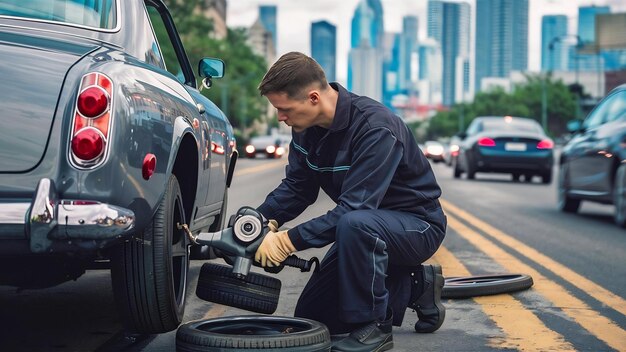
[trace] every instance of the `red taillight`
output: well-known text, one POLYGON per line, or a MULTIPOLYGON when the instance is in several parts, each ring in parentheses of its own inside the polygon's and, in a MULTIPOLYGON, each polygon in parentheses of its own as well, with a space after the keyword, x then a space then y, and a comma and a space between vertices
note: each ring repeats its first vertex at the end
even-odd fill
POLYGON ((104 149, 104 139, 101 133, 94 128, 88 127, 78 132, 74 137, 71 144, 72 151, 77 158, 83 161, 91 161, 101 155, 104 149))
POLYGON ((478 139, 478 145, 482 147, 494 147, 496 144, 494 140, 490 138, 485 137, 478 139))
POLYGON ((156 166, 156 157, 153 153, 148 153, 144 158, 142 165, 142 177, 146 180, 150 179, 151 177, 154 173, 156 166))
POLYGON ((550 140, 546 140, 548 139, 540 141, 537 145, 537 149, 553 149, 554 145, 554 143, 550 140))
POLYGON ((79 113, 86 117, 90 118, 94 118, 99 116, 105 112, 108 108, 109 103, 109 99, 106 92, 100 87, 96 86, 91 86, 80 93, 78 97, 77 106, 79 113))
POLYGON ((82 78, 76 103, 72 125, 72 134, 70 153, 70 158, 74 166, 81 167, 92 167, 100 163, 105 159, 108 146, 109 135, 112 121, 111 111, 112 101, 112 81, 106 76, 100 73, 93 73, 85 74, 82 78))

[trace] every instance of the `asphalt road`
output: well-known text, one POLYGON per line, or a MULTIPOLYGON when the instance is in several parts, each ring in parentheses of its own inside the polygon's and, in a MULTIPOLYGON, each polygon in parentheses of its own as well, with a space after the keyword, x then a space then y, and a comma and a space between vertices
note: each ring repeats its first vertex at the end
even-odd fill
MULTIPOLYGON (((440 330, 432 334, 416 334, 413 330, 416 314, 408 310, 403 326, 394 330, 395 351, 443 351, 576 350, 599 351, 626 350, 626 233, 612 223, 612 207, 584 203, 578 215, 560 213, 556 208, 556 185, 543 185, 539 183, 512 183, 509 176, 478 174, 476 180, 453 180, 451 170, 442 164, 434 164, 434 169, 443 191, 442 202, 450 223, 442 249, 429 261, 443 264, 445 277, 501 273, 522 273, 531 275, 535 283, 531 289, 513 294, 444 300, 448 315, 440 330)), ((115 312, 106 271, 93 271, 74 281, 50 289, 16 292, 14 288, 0 287, 0 351, 175 351, 175 332, 148 336, 127 336, 120 332, 119 318, 115 312)), ((229 214, 244 205, 256 206, 279 182, 284 171, 285 160, 241 159, 238 165, 235 179, 229 194, 229 214)), ((252 313, 203 301, 195 297, 195 279, 202 263, 193 261, 185 321, 252 313)), ((283 284, 277 315, 291 316, 296 300, 309 275, 287 267, 278 276, 283 284)), ((334 205, 322 195, 317 203, 287 227, 325 212, 334 205)), ((300 257, 323 256, 325 249, 300 252, 300 257)))

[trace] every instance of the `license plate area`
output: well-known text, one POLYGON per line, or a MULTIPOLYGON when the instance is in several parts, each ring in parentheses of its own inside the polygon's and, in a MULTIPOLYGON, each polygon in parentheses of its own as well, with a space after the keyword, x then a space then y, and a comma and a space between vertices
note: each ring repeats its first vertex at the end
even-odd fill
POLYGON ((527 146, 526 143, 520 143, 510 142, 506 142, 504 146, 505 150, 510 151, 525 151, 527 150, 527 146))

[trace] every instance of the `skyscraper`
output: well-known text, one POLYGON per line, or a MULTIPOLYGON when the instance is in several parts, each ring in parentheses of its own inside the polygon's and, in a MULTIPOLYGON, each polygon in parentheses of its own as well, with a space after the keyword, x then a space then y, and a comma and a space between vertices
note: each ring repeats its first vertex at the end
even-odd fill
POLYGON ((541 65, 542 71, 563 71, 567 70, 568 53, 567 51, 568 45, 562 41, 567 34, 567 17, 564 15, 546 15, 542 17, 542 34, 541 65), (550 48, 550 43, 553 43, 552 48, 550 48), (554 39, 558 37, 558 41, 554 39))
POLYGON ((442 73, 442 94, 443 104, 448 106, 466 99, 469 88, 469 74, 465 71, 469 70, 470 62, 469 56, 470 42, 470 5, 463 2, 458 3, 446 2, 438 0, 429 0, 428 5, 428 35, 440 45, 443 60, 442 73))
POLYGON ((383 54, 382 50, 383 34, 383 11, 380 0, 361 0, 357 6, 352 21, 351 43, 352 47, 349 54, 348 63, 348 89, 355 92, 356 94, 367 95, 376 100, 381 101, 382 97, 383 75, 383 54))
POLYGON ((411 90, 412 70, 411 71, 412 64, 411 60, 413 55, 416 51, 418 32, 418 19, 414 16, 403 16, 403 22, 400 46, 400 63, 398 75, 399 82, 399 88, 404 91, 411 90))
MULTIPOLYGON (((583 45, 593 45, 595 42, 595 30, 596 14, 606 14, 611 12, 609 6, 580 6, 578 13, 578 35, 583 45)), ((586 54, 580 53, 576 50, 570 50, 571 61, 576 61, 575 66, 579 71, 600 71, 604 70, 604 59, 602 56, 594 54, 586 54)))
POLYGON ((606 14, 611 12, 610 7, 606 6, 580 6, 578 13, 578 35, 583 43, 586 44, 595 42, 595 30, 596 14, 606 14))
POLYGON ((376 48, 381 46, 384 32, 383 19, 383 9, 380 0, 361 0, 357 6, 351 24, 351 48, 355 48, 361 46, 365 43, 370 47, 376 48))
POLYGON ((277 12, 277 7, 273 5, 260 5, 259 8, 259 17, 263 25, 272 35, 272 39, 275 46, 278 44, 277 39, 277 24, 276 20, 277 12))
POLYGON ((475 71, 475 84, 476 90, 480 90, 482 79, 488 77, 509 77, 511 71, 526 71, 528 64, 528 0, 476 0, 476 24, 475 71))
POLYGON ((327 21, 318 21, 311 24, 311 50, 312 56, 321 66, 324 70, 327 77, 328 81, 336 81, 336 27, 327 21))

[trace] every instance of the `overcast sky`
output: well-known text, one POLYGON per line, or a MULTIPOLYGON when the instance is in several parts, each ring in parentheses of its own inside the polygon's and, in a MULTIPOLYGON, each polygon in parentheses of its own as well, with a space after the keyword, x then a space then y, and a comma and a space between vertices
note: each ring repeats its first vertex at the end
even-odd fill
MULTIPOLYGON (((310 27, 312 22, 325 20, 337 26, 337 79, 341 82, 345 82, 347 73, 347 55, 350 44, 351 20, 359 0, 228 0, 227 24, 232 27, 248 27, 258 18, 258 5, 277 5, 278 56, 290 51, 300 51, 310 55, 310 27)), ((569 33, 576 33, 578 12, 578 5, 610 5, 613 12, 626 12, 626 0, 529 0, 529 70, 536 71, 540 70, 541 16, 548 14, 565 14, 568 18, 569 33)), ((401 32, 402 16, 409 15, 417 15, 419 24, 419 38, 426 37, 426 14, 427 0, 381 0, 384 12, 384 26, 386 32, 401 32)), ((473 14, 475 0, 469 0, 473 14)))

